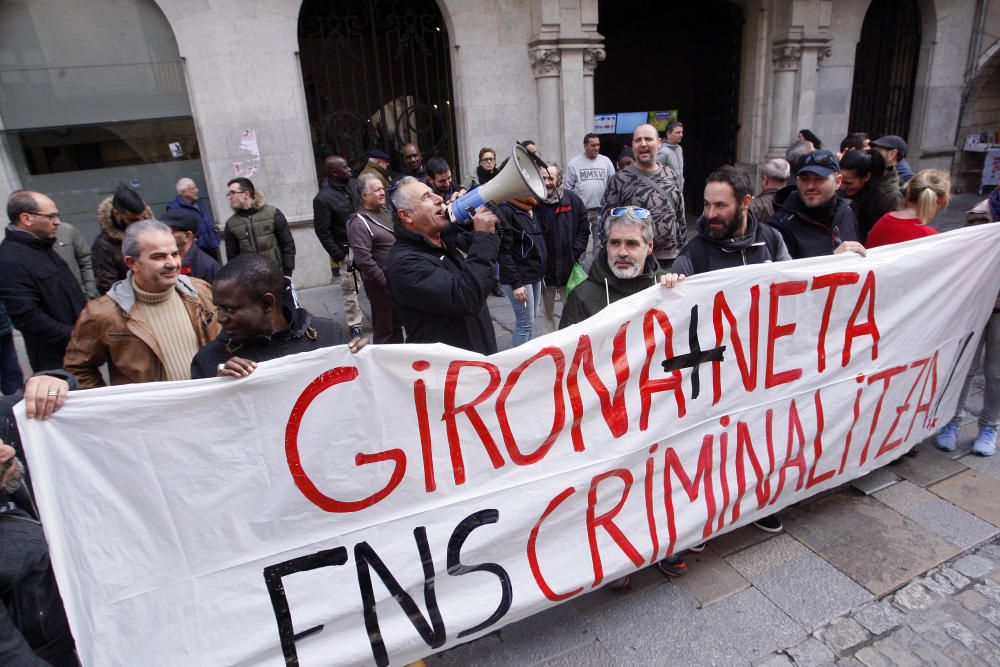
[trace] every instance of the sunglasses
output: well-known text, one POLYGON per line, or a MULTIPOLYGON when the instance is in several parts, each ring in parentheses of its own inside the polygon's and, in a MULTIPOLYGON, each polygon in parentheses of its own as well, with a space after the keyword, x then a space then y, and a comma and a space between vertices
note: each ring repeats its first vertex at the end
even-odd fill
POLYGON ((645 219, 650 217, 650 212, 645 208, 630 206, 613 208, 610 213, 610 218, 618 218, 627 215, 637 219, 645 219))

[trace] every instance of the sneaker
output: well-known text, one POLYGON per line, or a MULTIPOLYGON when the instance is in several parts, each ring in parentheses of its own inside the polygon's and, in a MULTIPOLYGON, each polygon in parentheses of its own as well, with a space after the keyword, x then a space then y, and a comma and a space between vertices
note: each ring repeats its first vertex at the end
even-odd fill
POLYGON ((673 555, 665 558, 656 565, 664 575, 674 578, 682 576, 687 573, 687 565, 678 555, 673 555))
POLYGON ((997 428, 989 426, 981 426, 977 436, 972 445, 971 450, 974 454, 985 457, 992 456, 996 453, 997 428))
POLYGON ((951 452, 955 451, 960 432, 960 425, 953 420, 947 423, 939 432, 935 437, 935 444, 937 448, 943 451, 951 452))
POLYGON ((783 525, 780 519, 775 515, 772 515, 753 522, 754 526, 763 531, 771 533, 779 533, 783 531, 783 525))
POLYGON ((363 328, 360 326, 354 326, 356 327, 351 327, 350 332, 350 336, 352 339, 362 337, 364 336, 363 328))
POLYGON ((705 549, 705 543, 702 543, 688 548, 688 551, 694 553, 702 553, 705 549))

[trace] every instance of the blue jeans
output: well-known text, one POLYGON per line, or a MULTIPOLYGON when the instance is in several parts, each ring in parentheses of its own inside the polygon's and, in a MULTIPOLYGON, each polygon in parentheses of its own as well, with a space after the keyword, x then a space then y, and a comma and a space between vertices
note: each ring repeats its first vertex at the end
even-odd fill
POLYGON ((514 298, 512 285, 506 284, 500 284, 511 303, 515 317, 515 326, 512 338, 512 346, 516 347, 526 342, 532 338, 532 330, 534 321, 537 315, 541 294, 542 282, 538 281, 524 285, 527 295, 527 301, 522 303, 514 298))

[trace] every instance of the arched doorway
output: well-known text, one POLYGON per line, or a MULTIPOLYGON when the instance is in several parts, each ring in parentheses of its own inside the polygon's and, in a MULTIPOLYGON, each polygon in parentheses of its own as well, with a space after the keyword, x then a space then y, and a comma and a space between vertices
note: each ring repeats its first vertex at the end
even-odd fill
MULTIPOLYGON (((738 113, 741 37, 744 20, 742 9, 734 3, 721 0, 706 0, 696 3, 664 3, 653 0, 642 0, 626 3, 615 0, 599 0, 598 31, 605 39, 606 60, 595 71, 595 113, 678 110, 678 118, 684 125, 685 189, 688 200, 701 201, 701 185, 709 173, 720 165, 735 162, 739 120, 738 113)), ((602 137, 602 151, 614 160, 620 148, 630 143, 631 135, 610 135, 602 137)))
POLYGON ((849 126, 850 131, 864 131, 875 137, 893 134, 906 138, 909 132, 921 38, 921 20, 916 0, 873 0, 865 16, 860 40, 856 48, 855 64, 849 126))
POLYGON ((300 10, 298 28, 300 55, 315 156, 319 165, 328 154, 341 154, 354 166, 361 166, 368 151, 378 147, 390 154, 393 168, 401 168, 399 153, 403 143, 416 143, 425 156, 438 155, 444 157, 458 174, 448 40, 445 24, 434 0, 305 0, 300 10))

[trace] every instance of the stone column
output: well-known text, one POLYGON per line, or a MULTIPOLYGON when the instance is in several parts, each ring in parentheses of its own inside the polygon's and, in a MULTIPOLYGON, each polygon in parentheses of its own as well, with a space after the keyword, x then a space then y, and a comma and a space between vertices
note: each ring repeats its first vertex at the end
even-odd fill
POLYGON ((539 134, 537 140, 544 156, 553 156, 548 159, 561 159, 561 126, 562 108, 559 81, 561 69, 561 57, 558 49, 550 47, 541 47, 530 50, 529 55, 532 60, 537 92, 537 110, 539 134))
POLYGON ((585 133, 593 131, 594 103, 595 96, 594 89, 594 73, 597 65, 605 59, 606 53, 603 48, 590 48, 583 51, 584 81, 584 95, 585 133))
POLYGON ((771 135, 767 157, 783 157, 796 131, 792 124, 795 106, 795 80, 801 57, 801 47, 796 44, 776 42, 774 48, 772 59, 774 65, 773 92, 771 103, 771 135))
POLYGON ((562 154, 560 159, 563 164, 574 155, 582 141, 583 136, 587 131, 584 117, 585 83, 583 73, 583 50, 579 48, 563 48, 561 52, 562 56, 562 74, 560 78, 562 98, 564 102, 562 115, 563 121, 563 135, 561 145, 562 154))

